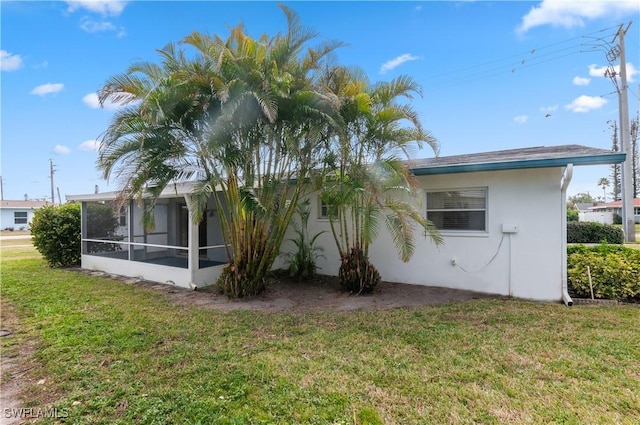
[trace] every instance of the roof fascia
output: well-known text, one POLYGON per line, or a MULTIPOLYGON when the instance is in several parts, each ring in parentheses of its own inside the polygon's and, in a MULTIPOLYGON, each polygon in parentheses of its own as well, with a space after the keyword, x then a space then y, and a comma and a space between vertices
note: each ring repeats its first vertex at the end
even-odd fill
POLYGON ((625 153, 612 153, 599 155, 558 158, 533 159, 513 161, 467 164, 449 165, 418 168, 412 168, 413 174, 418 176, 423 175, 431 175, 474 172, 508 170, 538 168, 546 168, 563 167, 569 164, 578 165, 599 165, 616 164, 624 162, 626 155, 625 153))

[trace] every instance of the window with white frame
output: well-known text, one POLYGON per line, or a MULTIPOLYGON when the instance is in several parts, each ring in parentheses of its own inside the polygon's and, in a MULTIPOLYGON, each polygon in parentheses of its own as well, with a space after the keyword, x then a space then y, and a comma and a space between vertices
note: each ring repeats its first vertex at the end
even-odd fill
MULTIPOLYGON (((318 199, 318 218, 321 219, 327 219, 327 221, 330 217, 331 211, 331 204, 327 203, 319 196, 318 199)), ((333 213, 335 217, 335 210, 333 213)))
POLYGON ((119 226, 124 227, 122 226, 127 226, 127 216, 128 210, 127 206, 123 206, 119 208, 118 221, 119 226))
POLYGON ((14 224, 18 225, 19 224, 27 224, 28 218, 28 213, 25 211, 15 211, 14 214, 14 224))
POLYGON ((486 231, 487 225, 487 187, 467 189, 427 191, 427 219, 433 222, 436 227, 443 231, 475 231, 482 232, 486 231))

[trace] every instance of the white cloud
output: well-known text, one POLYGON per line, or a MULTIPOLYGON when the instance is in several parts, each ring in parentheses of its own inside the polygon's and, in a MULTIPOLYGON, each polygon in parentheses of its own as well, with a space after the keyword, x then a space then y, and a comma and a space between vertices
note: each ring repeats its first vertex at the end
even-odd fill
POLYGON ((79 150, 84 151, 98 151, 100 147, 100 142, 96 140, 92 139, 93 140, 88 140, 81 143, 78 147, 79 150))
MULTIPOLYGON (((592 63, 589 67, 589 75, 593 77, 605 77, 605 72, 610 67, 606 66, 599 67, 592 63)), ((636 76, 640 73, 631 62, 626 64, 627 80, 629 82, 634 82, 636 76)), ((619 75, 620 69, 620 65, 617 65, 612 67, 614 71, 616 75, 619 75)))
POLYGON ((22 67, 23 63, 22 57, 16 54, 12 54, 4 50, 0 50, 0 69, 3 71, 13 71, 18 69, 22 67))
POLYGON ((595 19, 606 16, 617 17, 621 17, 627 14, 632 14, 637 15, 638 11, 638 4, 637 0, 586 0, 578 1, 556 0, 543 0, 540 4, 532 8, 522 19, 522 21, 516 30, 519 33, 524 33, 530 29, 538 26, 549 25, 568 28, 585 26, 586 21, 595 19))
POLYGON ((382 74, 384 74, 389 71, 394 69, 400 65, 406 62, 415 60, 419 59, 419 57, 407 53, 397 57, 383 64, 379 72, 382 74))
POLYGON ((61 91, 65 88, 63 83, 47 83, 38 86, 33 89, 30 93, 31 94, 43 96, 50 94, 56 93, 61 91))
POLYGON ((102 22, 95 21, 85 16, 85 17, 81 18, 80 23, 80 28, 84 31, 89 33, 93 33, 111 31, 116 31, 117 27, 112 23, 108 21, 100 21, 102 22))
POLYGON ((573 84, 577 86, 584 86, 589 85, 589 84, 591 80, 590 78, 576 76, 576 77, 573 78, 573 84))
POLYGON ((96 109, 103 108, 107 110, 118 110, 121 106, 110 101, 106 101, 102 106, 99 101, 98 95, 94 92, 95 93, 90 93, 86 95, 82 98, 82 102, 91 108, 96 109))
POLYGON ((108 0, 76 0, 74 1, 67 1, 68 7, 68 12, 74 12, 81 9, 91 12, 100 14, 104 16, 116 16, 120 15, 126 6, 127 2, 126 1, 108 0))
POLYGON ((68 154, 72 151, 67 147, 62 145, 57 144, 54 148, 54 152, 57 154, 64 155, 68 154))
POLYGON ((570 104, 566 105, 565 104, 565 108, 574 112, 578 112, 582 113, 601 108, 603 106, 609 101, 601 97, 597 97, 582 95, 577 98, 573 100, 570 104))
POLYGON ((555 105, 543 107, 540 108, 540 111, 544 113, 553 112, 557 110, 558 109, 558 105, 557 104, 555 105))
POLYGON ((515 123, 522 124, 526 123, 528 120, 528 116, 526 115, 518 115, 513 118, 513 120, 515 123))

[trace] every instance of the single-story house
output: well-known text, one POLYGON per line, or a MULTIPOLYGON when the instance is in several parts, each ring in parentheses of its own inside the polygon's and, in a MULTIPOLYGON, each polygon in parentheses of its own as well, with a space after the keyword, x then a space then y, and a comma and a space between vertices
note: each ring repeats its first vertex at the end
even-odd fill
POLYGON ((0 229, 26 230, 30 228, 30 224, 33 218, 34 211, 48 204, 46 201, 23 200, 2 200, 0 203, 0 209, 1 213, 0 220, 0 229))
MULTIPOLYGON (((588 216, 596 216, 600 215, 605 216, 610 216, 612 221, 613 219, 613 215, 622 215, 622 201, 618 200, 613 202, 601 204, 594 206, 589 208, 588 216)), ((636 223, 640 223, 640 198, 636 198, 633 200, 634 222, 636 223)), ((609 222, 606 223, 611 225, 614 221, 609 222)))
POLYGON ((588 203, 575 203, 571 206, 575 209, 580 213, 581 212, 586 212, 592 207, 598 204, 597 202, 592 202, 588 203))
POLYGON ((595 212, 589 209, 599 204, 596 202, 593 203, 574 203, 573 208, 578 210, 578 220, 581 222, 596 222, 604 224, 613 224, 613 213, 595 212))
MULTIPOLYGON (((414 256, 407 264, 398 259, 391 236, 383 228, 370 249, 371 259, 384 280, 404 283, 470 290, 529 299, 572 302, 566 290, 566 194, 574 166, 622 163, 626 154, 576 145, 507 150, 410 161, 410 166, 422 189, 421 204, 425 215, 440 229, 445 244, 437 246, 421 235, 417 238, 414 256)), ((82 267, 194 288, 214 283, 226 262, 224 241, 219 228, 219 214, 212 199, 201 224, 194 224, 188 219, 190 185, 176 185, 165 189, 155 210, 156 229, 149 233, 140 225, 141 207, 132 201, 121 224, 125 230, 115 239, 90 228, 92 206, 113 202, 118 194, 110 193, 70 196, 66 199, 82 202, 82 267)), ((317 261, 322 274, 337 275, 340 260, 332 237, 327 233, 318 238, 317 243, 324 248, 324 256, 317 261)), ((316 212, 309 221, 309 234, 329 229, 329 221, 318 195, 310 196, 316 212)))

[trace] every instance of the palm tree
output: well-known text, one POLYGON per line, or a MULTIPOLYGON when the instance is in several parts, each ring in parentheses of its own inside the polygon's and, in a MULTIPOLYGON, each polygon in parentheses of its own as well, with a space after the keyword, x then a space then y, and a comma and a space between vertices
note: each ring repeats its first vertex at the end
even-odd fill
POLYGON ((600 178, 598 182, 598 186, 602 187, 603 191, 603 201, 606 202, 606 188, 610 186, 610 182, 607 178, 603 177, 601 178, 600 178))
POLYGON ((422 226, 433 241, 440 244, 441 239, 436 229, 420 212, 415 206, 416 182, 409 170, 407 162, 401 160, 402 155, 408 159, 410 144, 415 143, 420 147, 424 142, 437 152, 437 141, 423 129, 417 115, 410 105, 397 103, 400 97, 411 99, 414 94, 420 94, 420 87, 410 77, 400 77, 388 83, 380 83, 371 87, 361 73, 338 67, 327 72, 325 86, 339 106, 344 123, 342 132, 335 134, 322 187, 322 198, 330 207, 330 220, 331 230, 341 258, 339 277, 343 288, 356 293, 371 292, 380 280, 380 275, 369 260, 369 247, 378 234, 380 223, 384 222, 391 234, 401 259, 408 262, 414 251, 415 225, 422 226))
POLYGON ((197 51, 195 58, 190 58, 170 45, 159 51, 163 62, 159 65, 148 63, 134 65, 122 75, 112 77, 99 93, 101 101, 111 100, 129 106, 114 118, 104 136, 98 165, 108 177, 115 171, 120 180, 122 197, 141 196, 149 185, 152 199, 147 210, 147 225, 153 225, 150 210, 163 188, 172 182, 189 180, 198 182, 190 198, 192 221, 199 223, 209 197, 213 196, 221 212, 222 231, 229 246, 227 251, 228 263, 219 281, 220 287, 233 298, 259 294, 265 288, 265 279, 278 253, 298 200, 306 187, 306 177, 317 165, 319 142, 326 128, 337 126, 339 118, 328 98, 314 88, 315 78, 328 54, 341 46, 336 42, 327 42, 313 48, 307 44, 317 36, 316 32, 301 25, 297 15, 285 6, 281 6, 288 22, 288 32, 271 37, 264 35, 257 39, 248 36, 241 25, 234 28, 226 39, 194 32, 181 42, 197 51))

